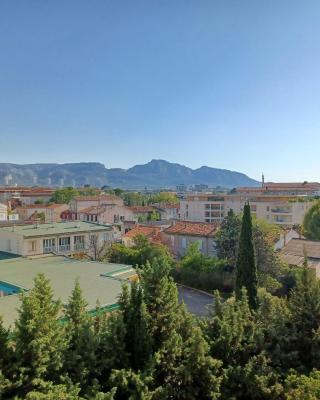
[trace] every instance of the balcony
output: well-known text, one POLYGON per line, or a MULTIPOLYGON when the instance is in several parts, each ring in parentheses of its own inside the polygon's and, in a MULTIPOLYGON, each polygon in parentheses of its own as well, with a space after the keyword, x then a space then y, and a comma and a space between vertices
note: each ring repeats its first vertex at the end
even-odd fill
POLYGON ((292 213, 292 209, 278 208, 271 208, 271 212, 273 213, 280 214, 288 214, 292 213))
POLYGON ((78 243, 74 244, 74 250, 78 251, 80 250, 84 250, 85 248, 84 243, 78 243))

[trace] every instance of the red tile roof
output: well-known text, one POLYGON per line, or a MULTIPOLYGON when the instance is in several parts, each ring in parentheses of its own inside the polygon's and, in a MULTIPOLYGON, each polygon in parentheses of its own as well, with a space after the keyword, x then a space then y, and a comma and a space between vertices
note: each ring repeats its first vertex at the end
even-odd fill
POLYGON ((170 227, 164 230, 165 233, 170 234, 186 235, 195 236, 204 236, 213 237, 217 229, 216 225, 208 223, 197 222, 183 221, 178 221, 170 227))
POLYGON ((128 238, 132 239, 138 235, 143 235, 147 237, 151 243, 156 244, 166 244, 166 241, 160 227, 155 227, 137 226, 129 231, 123 235, 124 238, 128 238))

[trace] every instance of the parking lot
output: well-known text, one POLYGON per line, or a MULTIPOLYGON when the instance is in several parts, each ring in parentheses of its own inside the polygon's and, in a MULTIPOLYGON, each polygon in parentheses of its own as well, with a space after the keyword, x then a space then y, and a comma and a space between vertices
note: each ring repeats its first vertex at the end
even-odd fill
POLYGON ((200 317, 204 317, 210 314, 208 308, 213 302, 213 296, 197 290, 178 285, 179 301, 185 303, 187 308, 191 313, 196 315, 200 317))

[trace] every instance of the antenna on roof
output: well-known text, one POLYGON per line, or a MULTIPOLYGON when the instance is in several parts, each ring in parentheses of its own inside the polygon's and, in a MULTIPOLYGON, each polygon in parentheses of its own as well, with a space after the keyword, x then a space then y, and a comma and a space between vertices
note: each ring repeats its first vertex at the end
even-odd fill
POLYGON ((264 173, 262 173, 262 186, 263 188, 265 184, 265 180, 264 173))

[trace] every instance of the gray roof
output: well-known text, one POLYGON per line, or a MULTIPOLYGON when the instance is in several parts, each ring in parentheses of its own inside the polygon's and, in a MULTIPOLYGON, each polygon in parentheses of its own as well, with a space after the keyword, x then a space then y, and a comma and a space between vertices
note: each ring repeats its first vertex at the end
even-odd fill
MULTIPOLYGON (((22 288, 29 289, 33 288, 33 282, 34 278, 38 273, 43 272, 50 280, 55 299, 61 298, 62 303, 66 304, 76 281, 78 277, 83 292, 83 294, 88 303, 88 310, 95 308, 98 299, 102 306, 116 303, 121 290, 121 284, 123 280, 135 274, 135 271, 129 266, 118 264, 74 260, 61 256, 48 256, 39 258, 19 258, 3 260, 0 261, 0 281, 9 283, 22 288)), ((18 295, 10 295, 0 298, 0 313, 3 317, 5 326, 13 325, 17 316, 17 312, 20 302, 18 295)))
POLYGON ((101 231, 112 230, 112 225, 102 225, 100 224, 81 221, 69 221, 67 222, 62 222, 48 223, 35 225, 29 224, 19 225, 0 227, 0 231, 16 232, 16 234, 21 235, 25 237, 33 237, 53 235, 65 234, 85 232, 96 232, 101 231))

